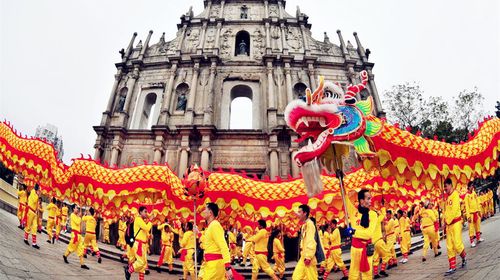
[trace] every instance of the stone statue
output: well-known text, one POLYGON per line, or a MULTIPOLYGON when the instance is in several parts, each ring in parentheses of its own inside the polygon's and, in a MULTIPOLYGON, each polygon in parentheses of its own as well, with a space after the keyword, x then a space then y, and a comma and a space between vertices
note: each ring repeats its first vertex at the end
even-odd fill
POLYGON ((243 39, 239 44, 239 51, 238 55, 248 55, 247 45, 244 41, 243 39))
POLYGON ((187 99, 185 94, 183 93, 178 96, 176 111, 185 111, 186 109, 187 99))
POLYGON ((248 7, 245 5, 244 4, 241 8, 241 12, 240 17, 242 19, 248 19, 248 7))
POLYGON ((126 98, 126 96, 122 94, 123 95, 120 95, 117 107, 117 112, 123 112, 125 102, 126 98))

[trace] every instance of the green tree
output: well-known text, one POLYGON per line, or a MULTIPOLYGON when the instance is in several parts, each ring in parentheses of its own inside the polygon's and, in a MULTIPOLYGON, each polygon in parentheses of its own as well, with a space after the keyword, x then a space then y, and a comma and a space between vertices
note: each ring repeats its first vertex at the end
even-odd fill
POLYGON ((464 90, 459 93, 457 97, 454 98, 453 119, 456 124, 456 128, 461 129, 467 132, 465 136, 470 132, 477 128, 477 124, 485 115, 483 101, 484 103, 484 98, 475 86, 473 90, 464 90))
POLYGON ((411 83, 406 82, 405 84, 394 85, 391 89, 384 92, 384 99, 383 97, 384 107, 387 112, 387 118, 390 122, 399 124, 401 128, 412 127, 419 127, 425 120, 422 115, 422 112, 424 108, 424 103, 422 93, 423 93, 418 83, 415 82, 411 83))

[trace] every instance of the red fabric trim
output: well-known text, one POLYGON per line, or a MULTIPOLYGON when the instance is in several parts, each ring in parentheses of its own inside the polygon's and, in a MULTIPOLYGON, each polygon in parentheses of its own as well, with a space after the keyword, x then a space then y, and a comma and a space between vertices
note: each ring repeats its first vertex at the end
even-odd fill
POLYGON ((206 253, 208 254, 204 254, 204 257, 205 261, 213 261, 223 259, 223 258, 222 254, 214 254, 206 253))
POLYGON ((367 241, 357 238, 353 238, 352 241, 352 246, 355 248, 362 249, 362 253, 360 263, 360 271, 362 272, 366 272, 370 270, 367 253, 367 246, 369 243, 369 241, 367 241))

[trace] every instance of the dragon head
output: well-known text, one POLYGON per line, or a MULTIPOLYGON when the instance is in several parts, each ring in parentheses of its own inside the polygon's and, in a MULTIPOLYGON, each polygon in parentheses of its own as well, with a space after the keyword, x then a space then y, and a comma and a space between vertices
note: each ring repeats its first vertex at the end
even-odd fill
POLYGON ((299 166, 316 158, 320 158, 328 149, 332 143, 353 144, 359 155, 366 156, 373 154, 364 136, 373 136, 381 130, 381 123, 372 114, 372 97, 362 101, 356 100, 356 95, 366 88, 368 80, 368 74, 364 71, 360 72, 361 83, 356 85, 348 85, 346 93, 338 83, 325 82, 320 76, 318 88, 312 93, 310 89, 306 89, 306 100, 295 100, 288 104, 285 110, 285 119, 288 126, 301 136, 295 141, 302 142, 309 139, 309 144, 300 149, 294 159, 299 166))

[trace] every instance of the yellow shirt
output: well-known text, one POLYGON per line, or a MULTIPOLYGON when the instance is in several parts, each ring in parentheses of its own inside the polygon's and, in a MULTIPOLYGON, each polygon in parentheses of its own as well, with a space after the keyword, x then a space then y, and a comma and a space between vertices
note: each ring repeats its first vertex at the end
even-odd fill
POLYGON ((280 254, 284 254, 285 251, 283 246, 282 246, 281 242, 278 238, 274 238, 273 243, 273 254, 276 255, 280 254))
POLYGON ((317 243, 315 240, 315 232, 316 228, 313 222, 309 219, 307 219, 305 223, 302 225, 301 229, 300 248, 301 252, 301 256, 303 256, 305 260, 306 259, 312 260, 315 256, 316 251, 317 243))
POLYGON ((436 214, 435 216, 435 211, 431 209, 424 209, 420 211, 421 224, 421 228, 429 226, 433 226, 437 219, 436 214))
POLYGON ((453 190, 452 194, 447 197, 445 208, 445 221, 447 225, 450 225, 454 219, 459 218, 461 217, 460 200, 459 193, 455 190, 453 190))
POLYGON ((189 230, 185 232, 184 233, 182 239, 180 243, 180 244, 183 249, 194 249, 195 245, 195 237, 193 231, 189 230))
POLYGON ((257 234, 250 238, 249 239, 248 241, 252 242, 255 244, 255 248, 254 246, 256 252, 268 252, 267 246, 269 237, 269 235, 266 229, 260 229, 257 233, 257 234))
POLYGON ((27 200, 27 196, 26 191, 22 190, 18 191, 18 198, 20 205, 21 203, 26 204, 27 200))
POLYGON ((70 221, 71 229, 76 231, 80 232, 81 228, 81 217, 80 217, 76 214, 75 213, 71 213, 70 217, 70 221))
POLYGON ((137 216, 134 221, 134 236, 138 236, 135 239, 142 242, 147 243, 149 232, 150 231, 152 227, 152 223, 150 222, 146 223, 140 216, 137 216))
POLYGON ((228 236, 229 244, 236 244, 236 237, 234 233, 230 231, 229 230, 228 236))
POLYGON ((171 246, 173 241, 173 233, 171 232, 167 232, 163 229, 166 227, 171 227, 167 224, 165 223, 163 224, 158 226, 158 230, 162 231, 161 232, 161 237, 162 245, 167 245, 171 246))
POLYGON ((331 234, 330 235, 330 247, 339 246, 341 245, 341 239, 340 232, 338 228, 335 228, 331 234))
POLYGON ((400 236, 401 234, 401 228, 399 222, 400 221, 396 218, 393 218, 395 224, 394 231, 396 235, 396 236, 400 236))
POLYGON ((68 208, 67 206, 63 206, 61 211, 62 213, 61 215, 67 218, 68 214, 68 208))
POLYGON ((379 240, 383 238, 382 229, 382 223, 385 217, 383 214, 384 212, 385 214, 385 207, 383 207, 380 213, 382 214, 377 214, 377 218, 375 227, 372 239, 372 243, 374 244, 379 240))
POLYGON ((123 232, 124 234, 127 228, 127 226, 126 222, 125 222, 121 220, 119 220, 119 231, 123 232))
POLYGON ((39 198, 35 191, 36 190, 31 190, 30 194, 28 198, 28 205, 31 209, 31 210, 36 212, 38 208, 38 202, 39 198))
POLYGON ((52 202, 47 205, 46 209, 48 212, 48 217, 50 218, 54 218, 56 217, 58 208, 57 207, 54 203, 53 204, 52 202))
POLYGON ((95 234, 96 231, 95 231, 97 224, 97 223, 94 217, 89 215, 87 215, 82 218, 82 221, 86 223, 86 233, 95 234))
POLYGON ((204 232, 202 239, 203 239, 204 254, 222 254, 224 264, 229 264, 231 260, 228 246, 224 237, 224 230, 220 224, 218 220, 213 220, 208 226, 204 232))
POLYGON ((110 227, 109 221, 105 221, 104 224, 104 230, 109 230, 109 225, 110 227))
POLYGON ((396 235, 395 228, 396 224, 394 218, 393 220, 392 218, 387 221, 386 222, 384 230, 385 230, 386 236, 389 236, 387 237, 394 235, 394 236, 396 235))
POLYGON ((409 218, 407 217, 401 217, 399 220, 400 228, 402 233, 407 231, 411 231, 411 223, 409 218))
POLYGON ((355 231, 353 237, 367 241, 372 239, 375 229, 377 222, 377 215, 375 211, 369 210, 369 224, 368 229, 360 225, 362 215, 348 198, 346 201, 348 212, 349 210, 349 215, 351 226, 355 231))
POLYGON ((474 213, 479 212, 479 203, 477 195, 475 191, 472 191, 472 193, 467 193, 464 200, 465 202, 465 208, 467 216, 469 216, 474 213))
POLYGON ((330 232, 329 234, 326 230, 322 235, 321 240, 323 248, 329 248, 331 246, 330 243, 330 232))

